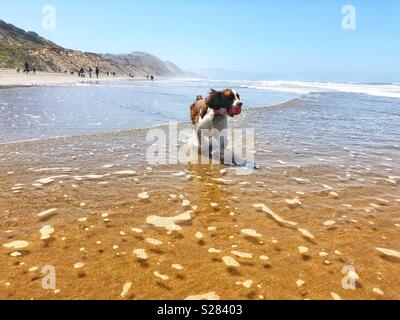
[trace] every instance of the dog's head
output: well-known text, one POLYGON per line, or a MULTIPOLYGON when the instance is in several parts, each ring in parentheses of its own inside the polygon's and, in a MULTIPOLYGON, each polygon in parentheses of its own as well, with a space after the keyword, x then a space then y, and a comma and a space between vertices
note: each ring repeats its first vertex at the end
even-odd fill
POLYGON ((231 117, 233 117, 240 114, 243 104, 240 100, 240 96, 235 90, 229 89, 225 89, 222 91, 217 91, 211 88, 210 95, 206 100, 206 103, 209 108, 213 109, 216 114, 224 116, 224 115, 228 115, 231 117))

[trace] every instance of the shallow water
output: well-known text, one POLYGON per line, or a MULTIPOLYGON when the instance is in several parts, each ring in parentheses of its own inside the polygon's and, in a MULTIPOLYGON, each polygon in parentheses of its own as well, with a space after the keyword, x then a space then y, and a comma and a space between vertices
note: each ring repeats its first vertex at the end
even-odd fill
MULTIPOLYGON (((400 196, 399 191, 400 171, 390 168, 397 178, 355 166, 363 163, 362 159, 351 162, 320 162, 309 153, 301 152, 300 160, 284 154, 292 146, 292 141, 279 143, 279 136, 269 147, 274 153, 260 153, 255 159, 262 164, 261 169, 248 176, 237 176, 234 169, 220 166, 181 165, 149 166, 143 153, 148 146, 144 139, 147 129, 0 145, 0 252, 4 259, 0 271, 1 299, 184 299, 190 296, 211 293, 223 299, 333 299, 332 292, 344 299, 399 299, 399 259, 380 254, 376 247, 400 251, 400 196), (191 219, 178 222, 180 229, 170 232, 149 222, 156 217, 175 217, 189 210, 191 219), (57 274, 57 290, 43 289, 41 271, 44 266, 53 266, 57 274), (343 287, 344 270, 354 270, 359 277, 353 291, 343 287), (41 240, 39 232, 47 224, 55 230, 48 240, 41 240), (27 248, 9 249, 2 246, 20 240, 29 242, 27 248), (283 220, 256 209, 254 204, 264 204, 283 220), (38 218, 38 214, 54 208, 55 213, 43 220, 38 218), (287 204, 286 199, 296 199, 302 204, 294 207, 287 204), (133 283, 127 295, 120 296, 126 283, 133 283), (146 258, 142 259, 133 252, 138 249, 145 250, 146 258), (146 191, 150 198, 144 202, 138 195, 146 191), (235 266, 226 265, 233 258, 235 266), (177 271, 175 264, 184 268, 177 271), (183 200, 191 202, 188 207, 183 200)), ((265 140, 256 139, 257 151, 265 147, 265 140)))
POLYGON ((72 86, 47 86, 23 88, 15 88, 0 90, 0 142, 6 142, 44 138, 59 136, 67 136, 88 133, 105 132, 148 127, 171 121, 187 122, 189 117, 189 108, 199 94, 207 96, 210 88, 221 88, 230 87, 238 89, 245 98, 245 104, 249 107, 261 107, 286 101, 297 96, 297 93, 273 92, 268 92, 247 88, 242 88, 237 84, 233 83, 202 81, 177 81, 165 80, 156 82, 134 81, 125 81, 109 84, 100 83, 96 85, 83 84, 72 86))
POLYGON ((267 153, 272 155, 277 160, 285 160, 290 165, 314 165, 320 163, 338 166, 343 165, 359 165, 365 170, 378 170, 382 173, 389 173, 400 168, 400 99, 395 99, 384 97, 373 97, 362 94, 336 93, 315 93, 306 95, 275 107, 258 110, 253 108, 239 120, 238 126, 253 126, 256 130, 257 137, 260 142, 258 151, 260 155, 267 153))
MULTIPOLYGON (((261 108, 249 108, 230 124, 236 128, 255 128, 256 163, 261 167, 247 176, 236 175, 236 168, 189 164, 167 165, 151 165, 146 161, 145 152, 149 145, 145 138, 148 128, 25 142, 0 145, 0 252, 4 260, 0 272, 0 299, 183 299, 191 296, 203 295, 227 299, 399 299, 400 234, 399 99, 344 92, 308 93, 283 104, 261 108), (57 289, 43 289, 41 272, 43 266, 54 266, 57 274, 57 289), (173 219, 190 210, 190 220, 177 221, 178 229, 171 231, 153 222, 160 218, 173 219), (350 290, 342 284, 350 276, 343 270, 352 270, 358 277, 350 290), (41 240, 39 230, 48 224, 54 231, 47 240, 41 240), (12 249, 2 246, 20 240, 27 241, 27 248, 12 249), (50 209, 56 210, 44 220, 37 215, 50 209), (149 195, 147 201, 139 197, 144 191, 149 195), (390 250, 388 255, 377 249, 390 250)), ((267 91, 247 91, 243 87, 240 92, 244 101, 250 96, 255 106, 269 105, 263 98, 271 94, 267 91)), ((186 82, 187 98, 207 90, 209 83, 192 85, 186 82)), ((178 84, 175 89, 164 83, 165 87, 157 83, 159 93, 183 90, 178 84)), ((123 89, 117 88, 88 87, 103 94, 123 89)), ((53 92, 55 88, 38 88, 43 91, 53 92)), ((280 102, 288 98, 277 93, 280 102)), ((65 93, 66 88, 55 87, 65 93)))

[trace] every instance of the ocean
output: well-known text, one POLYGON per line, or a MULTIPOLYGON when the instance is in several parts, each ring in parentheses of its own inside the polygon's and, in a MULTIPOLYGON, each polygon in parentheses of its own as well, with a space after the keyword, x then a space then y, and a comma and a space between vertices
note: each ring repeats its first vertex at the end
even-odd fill
MULTIPOLYGON (((372 119, 382 125, 382 120, 395 133, 399 115, 400 85, 375 85, 264 81, 219 81, 197 80, 163 80, 158 82, 136 81, 122 81, 115 83, 80 84, 64 86, 39 86, 22 88, 20 87, 0 90, 0 143, 4 143, 25 140, 103 132, 149 127, 170 121, 187 122, 189 107, 199 93, 206 96, 210 88, 233 88, 240 92, 246 108, 250 109, 268 107, 297 98, 299 102, 309 101, 314 103, 320 99, 321 107, 320 111, 326 115, 334 109, 338 120, 342 116, 350 119, 359 115, 360 102, 362 103, 363 111, 373 115, 372 119), (329 92, 329 95, 315 95, 316 92, 322 93, 329 92)), ((288 117, 282 125, 296 121, 296 117, 288 117)))
POLYGON ((364 157, 366 162, 389 163, 400 163, 400 84, 371 84, 263 81, 164 80, 153 82, 135 80, 131 81, 124 80, 119 82, 50 86, 19 87, 0 90, 0 143, 61 137, 144 128, 167 123, 171 121, 189 124, 189 107, 198 94, 206 96, 210 88, 222 89, 227 87, 236 89, 240 94, 245 106, 243 114, 234 120, 235 125, 244 128, 255 128, 261 146, 258 152, 260 159, 263 154, 273 154, 277 161, 281 158, 289 159, 295 165, 302 165, 309 162, 333 162, 337 165, 340 157, 353 159, 364 157))
POLYGON ((259 107, 279 103, 296 97, 297 93, 270 92, 249 88, 240 88, 239 84, 224 82, 163 80, 155 82, 143 81, 121 81, 117 83, 80 84, 69 86, 42 86, 23 88, 15 88, 0 90, 0 143, 62 136, 67 136, 100 132, 109 132, 134 128, 145 128, 171 121, 184 122, 189 120, 189 108, 198 94, 206 96, 210 88, 234 87, 241 90, 249 107, 259 107))

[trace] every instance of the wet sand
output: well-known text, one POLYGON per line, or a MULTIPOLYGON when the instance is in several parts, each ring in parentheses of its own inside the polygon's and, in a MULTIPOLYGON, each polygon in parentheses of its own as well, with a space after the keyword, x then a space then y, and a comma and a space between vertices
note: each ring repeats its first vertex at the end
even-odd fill
MULTIPOLYGON (((278 164, 270 153, 259 153, 256 158, 259 163, 271 163, 247 176, 237 176, 234 170, 220 166, 194 165, 148 166, 144 156, 147 145, 144 141, 146 129, 123 132, 0 145, 0 250, 1 257, 0 279, 0 299, 183 299, 187 298, 242 299, 400 299, 400 260, 396 255, 400 250, 400 211, 399 176, 396 172, 368 171, 361 168, 339 167, 325 161, 317 165, 291 166, 284 157, 278 164), (42 289, 42 270, 44 266, 53 266, 56 271, 56 289, 42 289), (3 247, 16 241, 26 241, 20 249, 3 247), (345 290, 342 284, 344 278, 347 284, 354 279, 355 290, 345 290), (394 251, 378 251, 377 247, 394 251)), ((257 151, 265 147, 257 140, 257 151)))

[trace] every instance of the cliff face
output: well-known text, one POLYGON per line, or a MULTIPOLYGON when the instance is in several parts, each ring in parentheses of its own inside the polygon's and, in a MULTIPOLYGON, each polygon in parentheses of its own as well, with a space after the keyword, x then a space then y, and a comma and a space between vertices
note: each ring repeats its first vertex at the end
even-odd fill
POLYGON ((25 61, 36 64, 39 70, 51 72, 78 71, 80 67, 88 68, 90 66, 93 68, 97 66, 104 72, 115 72, 118 74, 132 74, 136 76, 144 76, 149 75, 172 77, 189 75, 178 67, 170 62, 164 62, 156 57, 147 53, 138 52, 134 52, 130 54, 122 55, 100 54, 84 52, 64 48, 56 44, 41 37, 37 34, 33 32, 27 32, 12 25, 0 20, 0 66, 7 68, 23 68, 25 61))
POLYGON ((101 56, 108 61, 112 61, 120 65, 122 65, 130 69, 139 70, 145 74, 160 76, 174 76, 183 73, 178 67, 176 73, 171 72, 168 68, 163 61, 152 55, 147 53, 141 52, 134 52, 130 54, 113 55, 111 54, 105 54, 101 56))
POLYGON ((40 47, 55 48, 62 48, 55 44, 41 37, 37 34, 33 32, 27 32, 10 24, 8 24, 2 20, 0 20, 0 49, 4 49, 8 47, 23 47, 28 49, 36 49, 40 47))
POLYGON ((196 75, 192 73, 184 71, 177 66, 171 62, 167 61, 163 61, 153 55, 143 52, 133 52, 129 54, 121 54, 117 55, 109 54, 103 54, 102 57, 107 60, 115 62, 128 68, 131 68, 135 70, 139 70, 145 74, 160 76, 166 76, 175 77, 173 76, 191 77, 191 76, 195 77, 196 75))

